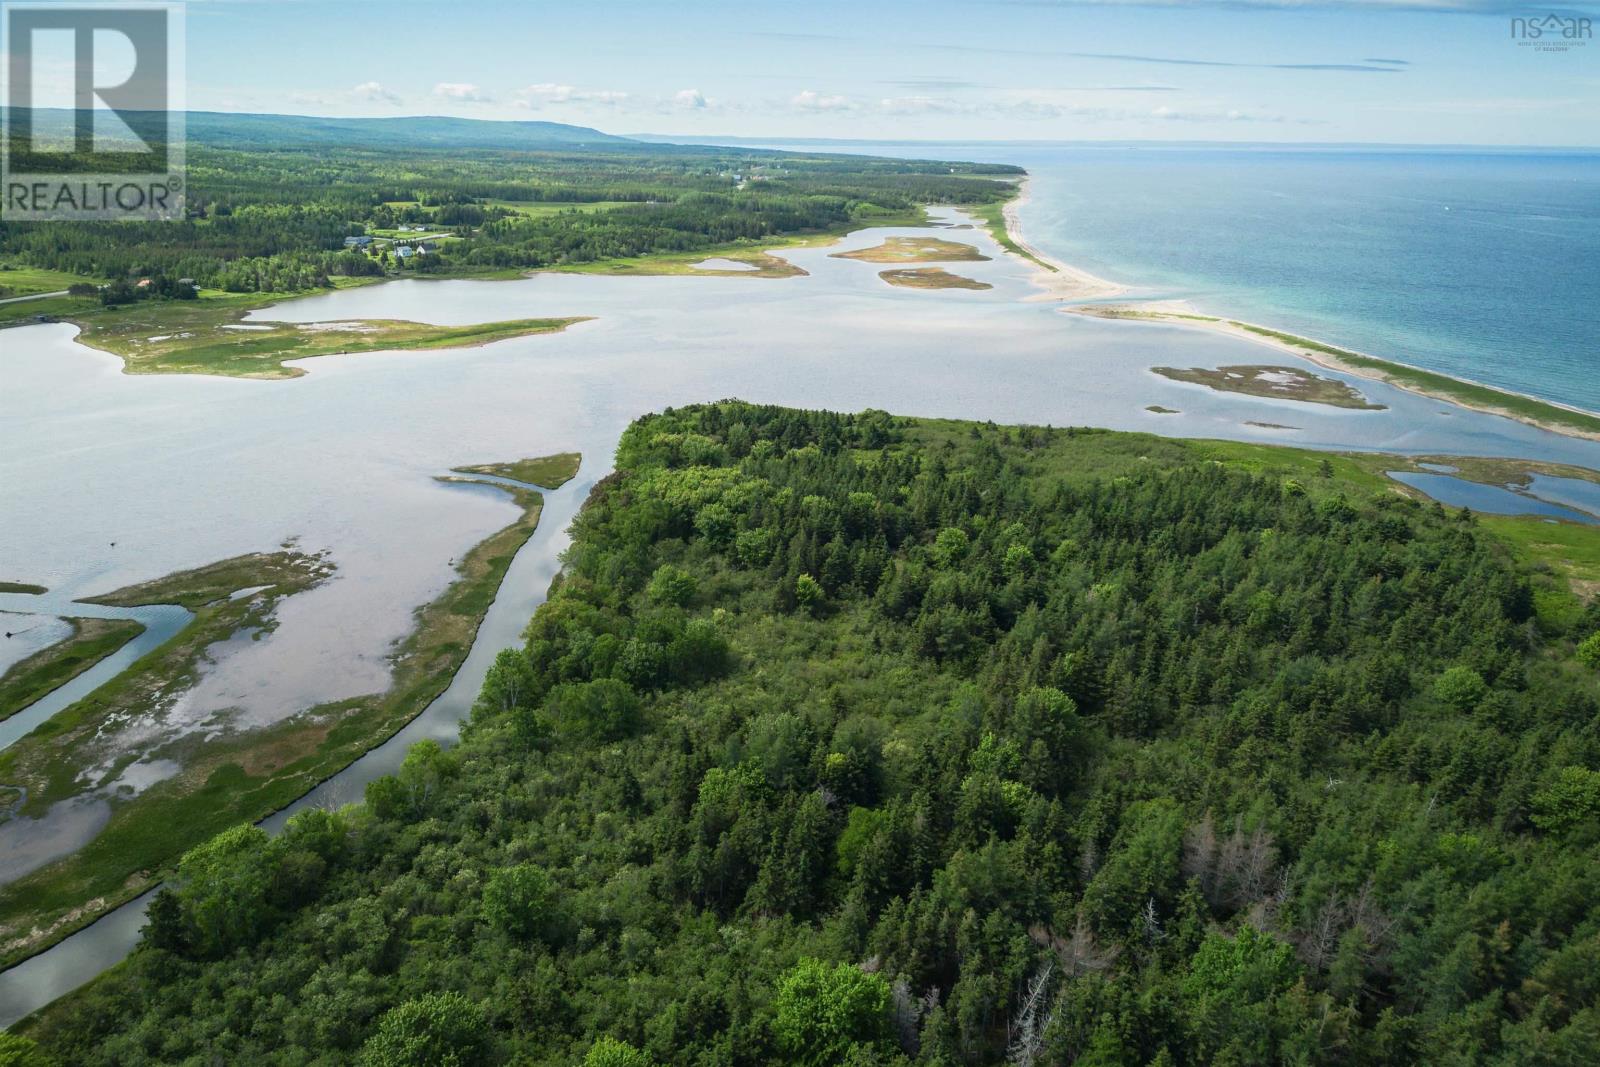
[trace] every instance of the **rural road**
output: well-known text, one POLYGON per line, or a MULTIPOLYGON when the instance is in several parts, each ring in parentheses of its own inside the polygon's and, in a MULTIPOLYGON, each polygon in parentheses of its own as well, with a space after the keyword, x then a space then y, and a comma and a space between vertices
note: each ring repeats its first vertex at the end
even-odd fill
POLYGON ((67 290, 38 293, 0 299, 0 305, 50 297, 62 296, 69 295, 67 290))

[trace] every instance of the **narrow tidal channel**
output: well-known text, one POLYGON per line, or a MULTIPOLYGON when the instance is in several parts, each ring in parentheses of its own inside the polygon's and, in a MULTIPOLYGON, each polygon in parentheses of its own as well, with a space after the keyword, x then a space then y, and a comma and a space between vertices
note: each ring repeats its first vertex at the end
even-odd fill
MULTIPOLYGON (((568 528, 600 472, 585 471, 557 491, 542 490, 545 500, 538 527, 514 558, 468 654, 449 687, 401 731, 260 824, 276 834, 291 815, 308 807, 336 807, 361 800, 367 782, 397 770, 409 746, 426 738, 452 744, 481 687, 488 668, 500 650, 518 645, 528 620, 543 600, 560 566, 560 556, 569 541, 568 528)), ((0 974, 0 1027, 7 1027, 121 962, 137 944, 154 888, 44 951, 0 974)), ((64 707, 115 675, 133 659, 122 660, 124 649, 78 679, 99 678, 55 709, 64 707)), ((34 710, 57 695, 52 694, 23 713, 42 722, 55 710, 36 715, 34 710)), ((154 620, 139 616, 149 629, 129 646, 141 643, 157 629, 154 620)), ((28 610, 40 610, 37 597, 16 597, 30 602, 28 610)), ((16 737, 4 734, 4 745, 16 737)))

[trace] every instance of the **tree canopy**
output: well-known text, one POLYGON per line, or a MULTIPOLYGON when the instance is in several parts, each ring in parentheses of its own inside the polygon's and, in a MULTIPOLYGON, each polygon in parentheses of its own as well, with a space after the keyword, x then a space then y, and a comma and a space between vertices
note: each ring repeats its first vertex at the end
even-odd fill
POLYGON ((641 418, 575 523, 564 571, 518 648, 499 657, 457 748, 423 744, 356 809, 302 815, 275 841, 236 830, 186 858, 129 962, 24 1027, 45 1052, 70 1063, 249 1062, 704 1064, 1594 1063, 1600 1060, 1600 754, 1594 675, 1573 640, 1600 631, 1593 607, 1565 634, 1540 627, 1520 558, 1467 514, 1422 505, 1333 467, 1262 449, 1247 463, 1217 462, 1205 445, 1098 431, 956 424, 723 403, 641 418))

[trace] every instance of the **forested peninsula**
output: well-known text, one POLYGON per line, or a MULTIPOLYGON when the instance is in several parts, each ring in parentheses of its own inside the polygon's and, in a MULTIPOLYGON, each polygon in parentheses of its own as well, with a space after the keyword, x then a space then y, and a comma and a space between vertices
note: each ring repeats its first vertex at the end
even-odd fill
POLYGON ((244 825, 192 851, 152 907, 143 946, 124 964, 1 1037, 24 1063, 811 1064, 1594 1063, 1600 1054, 1600 759, 1594 679, 1600 614, 1475 516, 1406 498, 1361 458, 1116 433, 809 412, 728 402, 668 411, 636 421, 575 525, 564 572, 518 648, 501 653, 457 747, 418 744, 398 774, 372 782, 360 807, 300 813, 277 839, 244 825))

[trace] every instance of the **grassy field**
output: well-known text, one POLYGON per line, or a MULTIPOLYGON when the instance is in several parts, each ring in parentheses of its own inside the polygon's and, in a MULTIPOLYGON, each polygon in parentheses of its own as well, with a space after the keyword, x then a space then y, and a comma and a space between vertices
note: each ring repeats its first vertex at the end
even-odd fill
POLYGON ((909 268, 885 270, 879 273, 879 277, 889 284, 901 287, 919 289, 951 289, 988 290, 994 288, 991 284, 954 274, 939 268, 909 268))
POLYGON ((485 207, 497 207, 523 216, 536 217, 558 214, 565 211, 588 212, 603 211, 632 206, 638 206, 638 202, 628 201, 566 202, 549 202, 517 201, 498 199, 487 199, 479 202, 485 207))
POLYGON ((97 297, 57 296, 0 304, 0 327, 28 324, 44 319, 59 319, 98 310, 101 306, 97 297))
POLYGON ((64 290, 75 284, 93 282, 93 280, 71 273, 40 268, 11 265, 0 265, 0 299, 64 290))
POLYGON ((1017 243, 1011 235, 1004 216, 1005 203, 991 203, 989 204, 963 205, 962 210, 980 221, 993 239, 1004 249, 1031 262, 1045 270, 1053 273, 1057 272, 1057 268, 1041 259, 1029 250, 1017 243))
POLYGON ((922 263, 958 261, 986 261, 990 259, 971 245, 929 237, 900 237, 889 237, 881 244, 871 248, 833 253, 831 257, 883 264, 922 263))
POLYGON ((243 321, 248 312, 275 304, 282 297, 208 292, 194 301, 147 301, 110 309, 88 300, 58 316, 80 326, 79 342, 123 358, 127 373, 193 373, 269 379, 301 376, 304 370, 284 366, 285 361, 332 354, 396 350, 420 350, 477 346, 511 338, 557 331, 581 319, 526 319, 448 327, 397 320, 357 320, 303 324, 243 321))
POLYGON ((73 630, 66 639, 41 650, 13 665, 0 679, 0 721, 4 721, 97 664, 143 632, 144 626, 136 621, 90 618, 68 618, 73 630))
MULTIPOLYGON (((469 550, 457 565, 457 579, 434 601, 418 610, 412 634, 393 652, 391 685, 386 691, 314 708, 266 729, 227 734, 207 741, 192 736, 145 757, 173 758, 184 766, 180 773, 115 806, 108 826, 83 849, 0 889, 0 968, 43 950, 156 883, 183 852, 228 827, 257 820, 281 808, 390 737, 444 691, 465 658, 514 556, 537 527, 544 498, 534 491, 508 490, 522 510, 518 519, 469 550)), ((28 812, 73 792, 77 767, 94 765, 91 727, 185 688, 206 645, 252 626, 270 624, 268 603, 323 579, 326 566, 314 558, 285 553, 231 560, 113 594, 101 602, 179 602, 200 609, 188 629, 85 700, 64 711, 0 755, 0 782, 28 785, 28 812), (211 599, 217 592, 268 584, 273 588, 239 601, 211 599)))
POLYGON ((507 478, 551 490, 557 489, 576 476, 581 462, 581 454, 574 452, 532 459, 526 459, 508 463, 474 465, 454 468, 456 472, 463 474, 483 474, 507 478))
POLYGON ((636 276, 714 276, 760 278, 779 278, 803 276, 807 272, 766 251, 772 242, 738 244, 689 253, 666 253, 585 263, 567 264, 548 268, 550 272, 636 276), (695 264, 712 258, 720 258, 748 264, 757 269, 749 270, 696 269, 695 264))
POLYGON ((1275 366, 1234 365, 1215 368, 1188 368, 1152 367, 1154 373, 1176 381, 1203 385, 1219 391, 1321 404, 1357 410, 1383 410, 1386 406, 1371 403, 1357 390, 1343 381, 1327 378, 1298 368, 1275 366))

